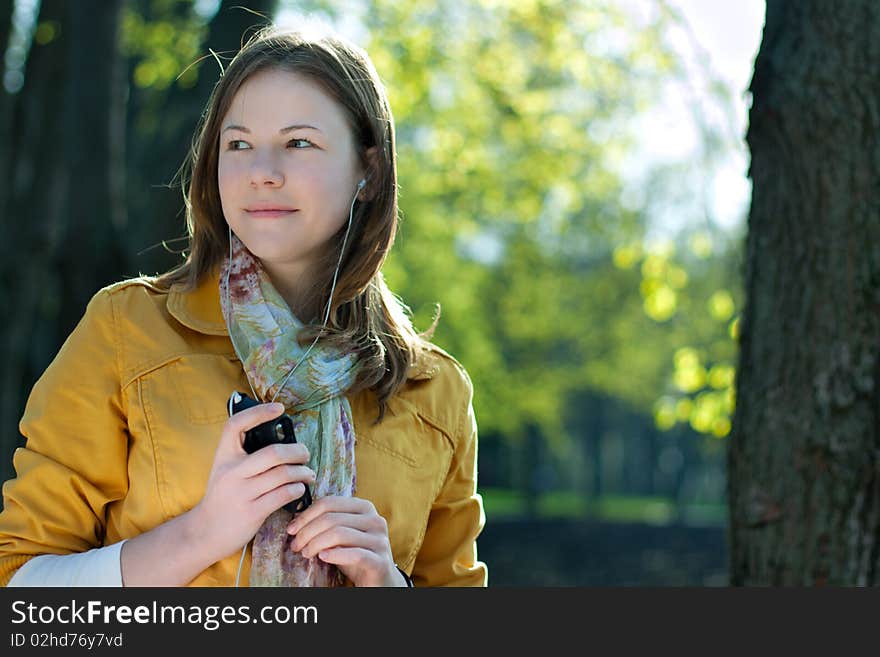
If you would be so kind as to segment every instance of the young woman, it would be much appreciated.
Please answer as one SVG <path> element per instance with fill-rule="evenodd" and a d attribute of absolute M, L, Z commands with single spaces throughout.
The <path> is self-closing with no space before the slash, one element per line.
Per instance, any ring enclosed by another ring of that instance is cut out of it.
<path fill-rule="evenodd" d="M 31 392 L 20 427 L 28 443 L 13 456 L 17 477 L 3 484 L 4 508 L 0 518 L 0 583 L 12 585 L 161 586 L 406 586 L 487 585 L 487 568 L 476 555 L 476 539 L 486 521 L 476 485 L 477 433 L 469 375 L 455 359 L 414 330 L 400 302 L 386 287 L 380 269 L 394 241 L 398 217 L 394 125 L 384 88 L 365 51 L 335 35 L 313 38 L 268 27 L 253 37 L 233 59 L 214 90 L 194 144 L 186 206 L 190 248 L 185 264 L 161 276 L 123 280 L 96 293 L 80 322 Z M 251 452 L 244 450 L 245 433 L 286 413 L 292 420 L 297 443 L 276 443 Z M 231 416 L 228 402 L 235 391 L 260 402 Z"/>

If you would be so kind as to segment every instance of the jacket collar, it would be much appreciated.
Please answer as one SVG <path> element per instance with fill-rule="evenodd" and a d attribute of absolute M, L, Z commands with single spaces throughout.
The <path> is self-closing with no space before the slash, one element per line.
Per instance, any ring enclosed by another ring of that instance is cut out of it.
<path fill-rule="evenodd" d="M 168 312 L 181 323 L 189 328 L 207 335 L 228 336 L 228 330 L 221 310 L 219 288 L 219 277 L 220 269 L 216 268 L 210 275 L 206 275 L 195 289 L 188 292 L 183 292 L 172 289 L 169 293 L 167 303 Z M 438 370 L 433 358 L 428 354 L 423 352 L 407 372 L 407 378 L 413 380 L 424 380 L 433 378 Z"/>
<path fill-rule="evenodd" d="M 169 313 L 184 325 L 194 330 L 210 335 L 229 335 L 221 309 L 219 289 L 219 267 L 203 278 L 194 290 L 184 292 L 173 289 L 169 292 L 167 306 Z"/>

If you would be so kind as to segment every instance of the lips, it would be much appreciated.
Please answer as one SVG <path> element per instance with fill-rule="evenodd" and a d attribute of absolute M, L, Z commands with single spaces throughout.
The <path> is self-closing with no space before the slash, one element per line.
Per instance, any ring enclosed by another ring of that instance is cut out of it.
<path fill-rule="evenodd" d="M 284 216 L 299 211 L 295 209 L 279 208 L 261 208 L 259 209 L 244 209 L 250 217 L 259 218 L 268 218 Z"/>

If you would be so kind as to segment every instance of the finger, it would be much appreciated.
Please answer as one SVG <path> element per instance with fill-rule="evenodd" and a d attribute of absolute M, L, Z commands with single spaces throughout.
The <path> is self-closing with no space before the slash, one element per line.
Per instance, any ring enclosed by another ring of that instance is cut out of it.
<path fill-rule="evenodd" d="M 383 544 L 381 538 L 369 533 L 345 526 L 334 526 L 329 529 L 314 536 L 306 545 L 302 546 L 299 550 L 303 557 L 310 558 L 325 550 L 337 547 L 351 547 L 362 548 L 374 552 L 381 551 Z"/>
<path fill-rule="evenodd" d="M 320 560 L 326 563 L 334 564 L 342 568 L 352 567 L 358 570 L 366 570 L 378 557 L 374 552 L 360 547 L 335 547 L 320 551 L 317 555 Z"/>
<path fill-rule="evenodd" d="M 300 483 L 293 483 L 280 486 L 262 495 L 254 500 L 257 511 L 263 519 L 286 504 L 303 496 L 305 492 L 304 484 Z"/>
<path fill-rule="evenodd" d="M 376 513 L 372 503 L 362 498 L 342 496 L 325 496 L 315 501 L 305 510 L 297 514 L 289 527 L 295 534 L 309 523 L 324 513 L 335 512 L 366 514 Z"/>
<path fill-rule="evenodd" d="M 276 443 L 259 449 L 245 458 L 241 464 L 240 474 L 245 477 L 253 477 L 269 470 L 277 466 L 286 464 L 303 465 L 308 463 L 310 455 L 306 446 L 299 443 Z"/>
<path fill-rule="evenodd" d="M 243 452 L 244 432 L 260 424 L 280 417 L 284 412 L 284 406 L 276 402 L 266 404 L 260 404 L 234 414 L 227 421 L 224 427 L 224 432 L 229 442 Z"/>
<path fill-rule="evenodd" d="M 295 538 L 293 542 L 294 548 L 297 551 L 307 544 L 313 537 L 336 526 L 345 526 L 365 532 L 376 531 L 378 525 L 371 517 L 364 514 L 356 514 L 337 512 L 328 512 L 316 518 L 297 532 L 288 529 L 288 533 L 295 534 Z"/>
<path fill-rule="evenodd" d="M 246 481 L 245 490 L 252 500 L 267 492 L 285 484 L 301 482 L 305 485 L 314 484 L 316 477 L 314 471 L 306 466 L 300 465 L 283 464 L 274 467 Z"/>

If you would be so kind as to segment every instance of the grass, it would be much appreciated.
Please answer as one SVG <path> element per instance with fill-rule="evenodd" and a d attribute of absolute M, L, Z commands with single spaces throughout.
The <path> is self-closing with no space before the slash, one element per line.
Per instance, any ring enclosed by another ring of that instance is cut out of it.
<path fill-rule="evenodd" d="M 566 518 L 594 519 L 612 522 L 638 522 L 662 525 L 674 522 L 678 510 L 673 500 L 661 497 L 647 497 L 610 495 L 595 499 L 589 499 L 575 492 L 565 491 L 552 491 L 539 497 L 536 509 L 539 519 Z M 525 516 L 527 512 L 526 497 L 513 489 L 488 488 L 479 491 L 483 497 L 486 515 L 495 518 L 512 518 Z M 720 504 L 688 504 L 681 509 L 682 519 L 686 524 L 707 525 L 720 525 L 725 523 L 727 518 L 726 505 Z"/>

